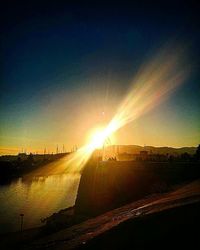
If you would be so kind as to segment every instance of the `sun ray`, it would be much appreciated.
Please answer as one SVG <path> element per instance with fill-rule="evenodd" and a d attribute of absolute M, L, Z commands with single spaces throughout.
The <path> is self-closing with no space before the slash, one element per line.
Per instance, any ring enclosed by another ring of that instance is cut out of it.
<path fill-rule="evenodd" d="M 81 170 L 95 149 L 103 145 L 105 140 L 114 133 L 121 128 L 127 124 L 137 119 L 162 102 L 169 97 L 172 92 L 181 84 L 184 82 L 188 74 L 188 70 L 186 68 L 184 63 L 183 56 L 180 49 L 171 50 L 169 49 L 164 49 L 149 63 L 141 69 L 132 82 L 131 87 L 127 95 L 121 103 L 115 115 L 104 129 L 96 134 L 89 143 L 78 150 L 68 163 L 69 164 L 73 162 L 75 168 Z"/>
<path fill-rule="evenodd" d="M 95 149 L 103 146 L 107 138 L 108 138 L 118 130 L 129 123 L 134 121 L 165 100 L 178 86 L 184 82 L 188 74 L 184 63 L 183 56 L 180 49 L 171 50 L 169 49 L 164 49 L 151 61 L 142 67 L 131 83 L 131 87 L 123 100 L 119 106 L 115 115 L 105 127 L 97 132 L 88 143 L 80 148 L 75 152 L 55 162 L 50 164 L 44 168 L 43 172 L 46 171 L 50 173 L 56 173 L 72 172 L 76 173 L 81 172 L 83 168 L 91 156 Z"/>

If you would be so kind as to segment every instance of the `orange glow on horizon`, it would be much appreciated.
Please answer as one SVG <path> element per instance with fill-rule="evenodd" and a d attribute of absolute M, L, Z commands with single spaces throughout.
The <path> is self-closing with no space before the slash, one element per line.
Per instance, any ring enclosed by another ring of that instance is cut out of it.
<path fill-rule="evenodd" d="M 88 143 L 66 158 L 66 161 L 62 160 L 62 164 L 56 164 L 59 168 L 60 172 L 70 171 L 71 172 L 80 172 L 90 157 L 94 150 L 103 146 L 106 139 L 113 135 L 116 131 L 137 119 L 162 102 L 181 84 L 185 81 L 188 71 L 184 66 L 182 53 L 180 53 L 180 50 L 172 51 L 165 49 L 149 63 L 145 66 L 143 66 L 132 82 L 132 86 L 122 102 L 121 103 L 115 115 L 105 127 L 97 130 Z"/>
<path fill-rule="evenodd" d="M 84 146 L 80 149 L 78 151 L 71 160 L 72 161 L 81 163 L 78 168 L 80 171 L 89 158 L 92 153 L 95 149 L 103 146 L 105 140 L 121 128 L 137 119 L 159 104 L 169 97 L 172 92 L 181 84 L 184 82 L 187 76 L 188 72 L 183 64 L 183 58 L 182 54 L 180 50 L 172 51 L 165 49 L 158 54 L 150 63 L 143 67 L 133 80 L 132 85 L 127 95 L 121 103 L 115 115 L 104 129 L 96 133 L 92 139 L 88 144 Z"/>

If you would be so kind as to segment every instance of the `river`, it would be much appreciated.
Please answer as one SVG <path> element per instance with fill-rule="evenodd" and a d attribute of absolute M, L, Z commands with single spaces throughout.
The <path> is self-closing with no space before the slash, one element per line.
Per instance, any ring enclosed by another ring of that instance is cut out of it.
<path fill-rule="evenodd" d="M 61 175 L 54 175 L 39 177 L 35 177 L 30 180 L 19 178 L 11 182 L 6 184 L 0 185 L 0 233 L 20 230 L 20 214 L 23 213 L 24 215 L 23 225 L 23 229 L 26 229 L 42 225 L 41 219 L 46 217 L 60 210 L 74 205 L 76 199 L 80 178 L 80 174 L 63 174 Z"/>

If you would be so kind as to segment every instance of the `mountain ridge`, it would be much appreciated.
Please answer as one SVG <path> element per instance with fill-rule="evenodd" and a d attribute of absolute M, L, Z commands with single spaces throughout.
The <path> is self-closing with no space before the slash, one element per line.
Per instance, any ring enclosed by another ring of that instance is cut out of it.
<path fill-rule="evenodd" d="M 108 146 L 108 148 L 112 148 L 114 147 L 117 152 L 118 150 L 118 153 L 138 153 L 141 151 L 148 151 L 149 153 L 158 154 L 164 154 L 179 155 L 185 153 L 191 154 L 191 155 L 195 154 L 197 147 L 185 147 L 177 148 L 165 146 L 161 147 L 149 146 L 129 145 L 111 145 L 113 146 Z"/>

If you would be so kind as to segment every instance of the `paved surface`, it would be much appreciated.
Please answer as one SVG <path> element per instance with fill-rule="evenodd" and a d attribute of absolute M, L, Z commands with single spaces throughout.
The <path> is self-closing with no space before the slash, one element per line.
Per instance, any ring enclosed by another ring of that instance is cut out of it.
<path fill-rule="evenodd" d="M 25 249 L 73 249 L 77 248 L 86 243 L 95 237 L 100 235 L 125 221 L 150 214 L 155 213 L 169 209 L 178 207 L 189 204 L 195 203 L 200 201 L 200 181 L 197 181 L 178 189 L 175 191 L 141 200 L 137 202 L 134 202 L 119 208 L 113 210 L 106 213 L 95 218 L 90 219 L 84 222 L 66 229 L 60 231 L 38 240 L 33 242 L 25 247 Z"/>

